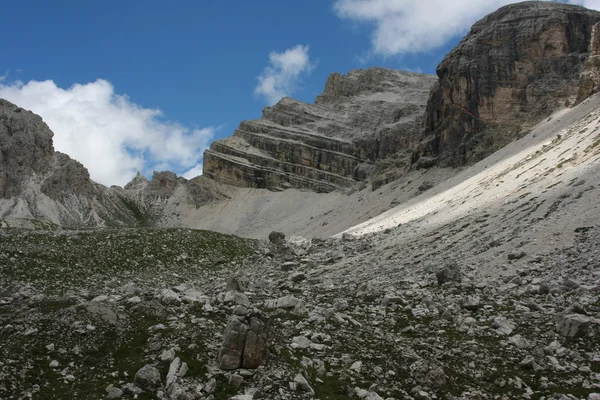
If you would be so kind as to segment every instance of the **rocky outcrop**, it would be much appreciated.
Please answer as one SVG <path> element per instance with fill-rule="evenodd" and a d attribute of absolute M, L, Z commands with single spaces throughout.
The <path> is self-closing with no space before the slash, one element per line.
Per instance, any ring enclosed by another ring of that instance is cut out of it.
<path fill-rule="evenodd" d="M 257 317 L 242 318 L 236 317 L 232 317 L 227 326 L 223 336 L 223 343 L 219 353 L 217 362 L 219 367 L 224 370 L 232 370 L 240 368 L 255 369 L 264 363 L 268 354 L 267 345 L 266 328 L 264 323 Z"/>
<path fill-rule="evenodd" d="M 315 104 L 308 104 L 286 97 L 272 107 L 265 107 L 261 120 L 243 121 L 233 136 L 213 143 L 204 158 L 204 175 L 221 182 L 237 186 L 263 188 L 275 190 L 292 187 L 324 192 L 354 187 L 359 182 L 370 178 L 378 160 L 407 149 L 418 140 L 425 101 L 435 78 L 431 76 L 377 68 L 352 71 L 347 75 L 333 74 L 328 78 L 324 91 L 316 100 Z"/>
<path fill-rule="evenodd" d="M 38 115 L 23 109 L 5 100 L 0 99 L 0 147 L 0 198 L 7 198 L 20 194 L 23 188 L 23 182 L 33 175 L 42 175 L 47 173 L 51 167 L 54 151 L 52 142 L 53 134 L 49 128 Z"/>
<path fill-rule="evenodd" d="M 585 63 L 584 70 L 580 77 L 579 87 L 579 91 L 576 103 L 578 104 L 592 95 L 600 91 L 600 23 L 597 23 L 593 26 L 592 31 L 589 51 L 589 55 Z"/>
<path fill-rule="evenodd" d="M 536 2 L 528 1 L 503 7 L 475 24 L 468 35 L 445 58 L 437 69 L 439 81 L 428 99 L 426 122 L 426 133 L 417 155 L 437 157 L 441 165 L 458 165 L 481 159 L 514 139 L 557 109 L 581 100 L 595 91 L 594 77 L 586 78 L 581 90 L 579 84 L 581 73 L 598 63 L 592 57 L 586 67 L 591 43 L 593 56 L 597 55 L 594 37 L 598 35 L 595 25 L 600 19 L 600 13 L 576 6 L 553 2 Z"/>
<path fill-rule="evenodd" d="M 172 214 L 179 204 L 188 204 L 194 207 L 225 198 L 215 187 L 214 183 L 201 177 L 191 180 L 178 177 L 171 172 L 155 173 L 151 181 L 139 175 L 123 188 L 115 186 L 108 188 L 91 180 L 88 170 L 79 162 L 62 153 L 54 151 L 52 140 L 53 134 L 40 117 L 0 98 L 0 219 L 9 221 L 9 225 L 35 227 L 38 221 L 45 221 L 56 225 L 72 227 L 85 227 L 134 225 L 153 225 L 166 214 Z"/>
<path fill-rule="evenodd" d="M 41 187 L 41 192 L 53 199 L 61 201 L 65 199 L 70 193 L 75 193 L 90 197 L 98 194 L 99 188 L 91 180 L 88 170 L 80 163 L 72 159 L 67 155 L 59 152 L 55 152 L 52 158 L 51 168 L 49 173 L 42 182 Z"/>

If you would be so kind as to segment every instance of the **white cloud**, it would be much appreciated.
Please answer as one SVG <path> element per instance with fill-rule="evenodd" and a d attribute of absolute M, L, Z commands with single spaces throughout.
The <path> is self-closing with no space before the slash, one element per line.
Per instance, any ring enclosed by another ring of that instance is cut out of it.
<path fill-rule="evenodd" d="M 92 179 L 106 185 L 123 185 L 133 178 L 138 170 L 147 175 L 154 168 L 159 167 L 177 171 L 185 171 L 197 165 L 215 132 L 215 128 L 196 129 L 184 126 L 176 122 L 165 120 L 160 110 L 144 108 L 132 102 L 127 96 L 116 94 L 113 87 L 109 82 L 100 79 L 91 83 L 74 85 L 67 89 L 59 88 L 52 80 L 44 81 L 16 82 L 9 84 L 0 84 L 0 97 L 12 102 L 41 116 L 53 132 L 55 149 L 71 156 L 89 169 Z"/>
<path fill-rule="evenodd" d="M 580 5 L 590 9 L 600 10 L 600 0 L 571 0 L 567 3 Z"/>
<path fill-rule="evenodd" d="M 258 84 L 255 90 L 255 95 L 264 96 L 270 105 L 274 104 L 283 97 L 289 96 L 298 89 L 298 86 L 302 77 L 311 73 L 315 66 L 315 62 L 310 59 L 309 52 L 309 46 L 298 45 L 281 53 L 271 52 L 269 56 L 270 65 L 266 67 L 258 78 Z"/>
<path fill-rule="evenodd" d="M 202 175 L 203 171 L 203 164 L 197 164 L 197 165 L 193 167 L 181 175 L 183 177 L 186 179 L 191 179 L 198 176 Z"/>
<path fill-rule="evenodd" d="M 389 56 L 397 54 L 426 52 L 441 47 L 454 37 L 465 34 L 474 22 L 502 6 L 512 3 L 516 3 L 523 0 L 406 0 L 336 0 L 333 7 L 334 11 L 340 18 L 362 23 L 371 23 L 374 27 L 372 42 L 373 52 L 380 55 Z M 600 0 L 570 0 L 569 3 L 582 5 L 589 8 L 600 9 Z"/>
<path fill-rule="evenodd" d="M 6 80 L 9 74 L 9 71 L 7 70 L 4 75 L 0 75 L 0 83 Z"/>

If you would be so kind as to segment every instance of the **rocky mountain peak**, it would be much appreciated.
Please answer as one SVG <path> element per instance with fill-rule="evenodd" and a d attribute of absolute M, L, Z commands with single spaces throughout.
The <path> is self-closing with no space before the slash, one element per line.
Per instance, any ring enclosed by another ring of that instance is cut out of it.
<path fill-rule="evenodd" d="M 144 187 L 148 182 L 148 180 L 138 171 L 135 177 L 128 183 L 124 186 L 124 189 L 129 190 L 140 189 Z"/>
<path fill-rule="evenodd" d="M 309 104 L 290 98 L 284 98 L 274 106 L 265 108 L 259 120 L 243 121 L 231 137 L 214 142 L 204 156 L 204 175 L 219 182 L 237 186 L 263 188 L 278 190 L 290 188 L 307 189 L 318 192 L 351 189 L 371 178 L 374 163 L 390 155 L 409 148 L 418 141 L 427 97 L 436 78 L 432 76 L 373 67 L 369 69 L 351 71 L 346 75 L 332 74 L 327 81 L 323 94 L 317 98 L 315 104 Z"/>
<path fill-rule="evenodd" d="M 317 97 L 315 103 L 320 104 L 335 103 L 341 101 L 347 100 L 347 98 L 359 95 L 390 92 L 395 93 L 401 92 L 403 87 L 410 85 L 421 79 L 422 75 L 404 71 L 400 71 L 377 67 L 373 67 L 366 69 L 352 70 L 347 75 L 343 75 L 337 72 L 330 74 L 326 82 L 323 93 Z"/>
<path fill-rule="evenodd" d="M 580 78 L 586 67 L 594 25 L 600 20 L 600 13 L 582 7 L 552 2 L 522 2 L 503 7 L 476 23 L 459 45 L 446 56 L 436 70 L 440 81 L 432 92 L 427 105 L 426 136 L 420 148 L 420 155 L 438 156 L 443 165 L 457 165 L 480 159 L 510 142 L 558 108 L 574 104 L 578 99 Z"/>
<path fill-rule="evenodd" d="M 0 100 L 0 198 L 8 198 L 21 192 L 23 181 L 33 174 L 44 174 L 50 169 L 53 159 L 54 150 L 52 140 L 53 134 L 49 128 L 38 115 L 23 109 L 1 98 Z"/>

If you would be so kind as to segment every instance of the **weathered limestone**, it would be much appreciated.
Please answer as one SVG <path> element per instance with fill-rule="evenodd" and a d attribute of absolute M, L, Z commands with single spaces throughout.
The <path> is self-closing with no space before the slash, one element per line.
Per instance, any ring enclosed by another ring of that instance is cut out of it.
<path fill-rule="evenodd" d="M 256 369 L 265 362 L 268 353 L 266 327 L 264 323 L 257 317 L 254 316 L 247 319 L 235 317 L 232 317 L 225 330 L 223 337 L 223 343 L 217 361 L 219 368 L 226 370 L 234 370 L 239 368 Z"/>
<path fill-rule="evenodd" d="M 580 75 L 584 69 L 597 71 L 595 57 L 586 65 L 595 24 L 600 20 L 600 13 L 582 7 L 553 2 L 538 2 L 528 1 L 505 6 L 476 23 L 457 47 L 447 55 L 437 69 L 439 81 L 431 93 L 427 107 L 426 134 L 419 148 L 419 155 L 438 157 L 441 165 L 458 165 L 481 159 L 519 136 L 522 131 L 531 127 L 557 109 L 584 99 L 595 91 L 594 76 L 584 79 L 584 88 L 579 89 Z"/>
<path fill-rule="evenodd" d="M 275 190 L 293 187 L 321 192 L 326 192 L 353 187 L 359 182 L 368 179 L 374 170 L 373 164 L 380 159 L 408 148 L 418 140 L 424 106 L 430 88 L 434 81 L 432 76 L 375 68 L 352 71 L 347 75 L 332 74 L 327 81 L 323 94 L 319 96 L 314 104 L 308 104 L 286 97 L 272 107 L 266 107 L 260 120 L 242 122 L 233 136 L 213 143 L 204 158 L 204 175 L 221 182 L 238 186 L 264 188 Z"/>

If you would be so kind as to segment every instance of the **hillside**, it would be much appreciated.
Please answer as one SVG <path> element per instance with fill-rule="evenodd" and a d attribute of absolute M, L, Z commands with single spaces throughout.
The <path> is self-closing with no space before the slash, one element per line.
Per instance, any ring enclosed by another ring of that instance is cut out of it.
<path fill-rule="evenodd" d="M 439 66 L 436 77 L 375 68 L 331 75 L 314 105 L 286 98 L 264 111 L 261 119 L 241 123 L 234 136 L 216 142 L 206 154 L 205 175 L 188 181 L 170 172 L 156 172 L 151 180 L 139 175 L 123 188 L 94 184 L 84 166 L 52 148 L 52 133 L 39 116 L 0 99 L 0 399 L 34 399 L 293 400 L 297 399 L 424 400 L 526 399 L 598 400 L 600 396 L 600 172 L 599 13 L 562 3 L 522 2 L 501 8 L 480 21 Z"/>

